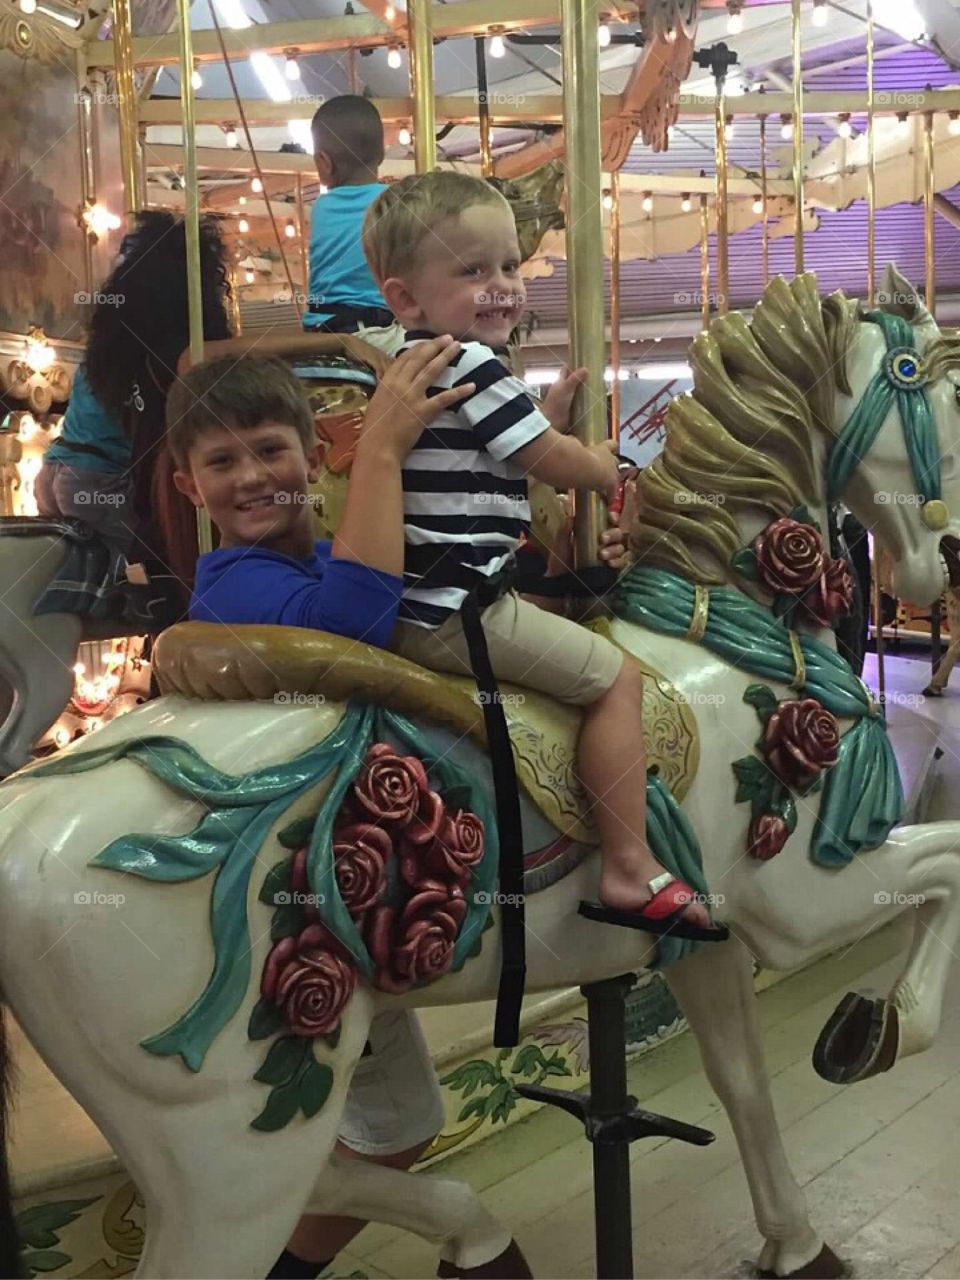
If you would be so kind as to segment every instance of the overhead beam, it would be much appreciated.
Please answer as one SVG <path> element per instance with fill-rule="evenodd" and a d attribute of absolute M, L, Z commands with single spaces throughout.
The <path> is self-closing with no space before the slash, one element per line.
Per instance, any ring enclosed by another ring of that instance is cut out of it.
<path fill-rule="evenodd" d="M 397 40 L 397 32 L 375 14 L 363 13 L 332 18 L 306 19 L 256 25 L 240 30 L 223 30 L 228 58 L 246 58 L 255 50 L 278 53 L 292 47 L 304 54 L 317 51 L 386 45 Z M 502 26 L 507 33 L 555 23 L 559 20 L 559 0 L 463 0 L 456 4 L 434 4 L 432 26 L 435 39 L 483 33 L 493 26 Z M 134 41 L 134 61 L 137 66 L 171 65 L 178 62 L 177 35 L 141 37 Z M 215 30 L 200 30 L 193 33 L 193 54 L 199 61 L 221 61 L 222 57 Z M 88 48 L 89 67 L 113 67 L 112 41 L 92 41 Z M 622 0 L 611 0 L 604 6 L 613 18 L 635 24 L 636 9 Z"/>
<path fill-rule="evenodd" d="M 944 89 L 879 95 L 875 115 L 917 114 L 960 111 L 960 89 Z M 563 120 L 561 95 L 527 95 L 519 103 L 492 102 L 490 115 L 495 125 L 508 126 L 532 122 L 559 123 Z M 249 121 L 254 125 L 282 124 L 291 119 L 311 119 L 316 109 L 316 101 L 276 103 L 266 99 L 246 99 L 243 105 Z M 855 115 L 867 113 L 866 92 L 811 92 L 804 95 L 804 116 Z M 726 113 L 735 117 L 792 114 L 792 93 L 751 93 L 725 99 Z M 473 95 L 449 95 L 436 98 L 437 121 L 471 124 L 478 121 L 478 108 Z M 178 99 L 154 99 L 140 104 L 139 119 L 142 125 L 180 124 L 180 105 Z M 196 123 L 217 124 L 236 120 L 236 106 L 232 99 L 196 99 Z M 678 104 L 679 118 L 711 118 L 714 110 L 714 97 L 706 95 L 681 95 Z M 385 121 L 410 121 L 412 114 L 412 99 L 405 97 L 373 101 Z M 615 119 L 622 107 L 620 95 L 609 94 L 601 96 L 601 119 Z M 909 95 L 909 104 L 901 100 Z"/>

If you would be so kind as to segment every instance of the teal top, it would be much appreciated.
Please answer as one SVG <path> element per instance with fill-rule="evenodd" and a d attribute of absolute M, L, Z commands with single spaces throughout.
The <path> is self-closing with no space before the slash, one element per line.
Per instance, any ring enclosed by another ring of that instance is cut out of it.
<path fill-rule="evenodd" d="M 73 379 L 68 406 L 64 419 L 61 436 L 50 445 L 43 456 L 45 461 L 64 463 L 81 470 L 117 473 L 127 470 L 132 463 L 132 443 L 119 420 L 102 406 L 91 391 L 84 368 L 80 366 Z M 96 452 L 72 448 L 72 444 L 84 445 Z"/>
<path fill-rule="evenodd" d="M 308 302 L 321 307 L 324 303 L 362 307 L 386 308 L 386 304 L 369 270 L 361 242 L 362 227 L 368 207 L 385 188 L 385 184 L 379 183 L 337 187 L 318 197 L 312 206 L 309 257 L 310 290 Z M 330 318 L 329 313 L 313 312 L 308 309 L 303 316 L 305 327 L 315 328 Z"/>

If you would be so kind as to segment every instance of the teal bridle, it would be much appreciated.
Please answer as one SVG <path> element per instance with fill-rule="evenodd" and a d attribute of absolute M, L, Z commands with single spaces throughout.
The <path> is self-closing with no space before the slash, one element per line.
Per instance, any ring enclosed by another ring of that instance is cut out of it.
<path fill-rule="evenodd" d="M 936 425 L 928 389 L 928 376 L 921 354 L 913 344 L 913 328 L 904 318 L 874 309 L 864 317 L 868 322 L 878 325 L 884 335 L 886 350 L 883 360 L 835 441 L 829 456 L 827 478 L 827 497 L 830 504 L 837 501 L 853 473 L 874 442 L 894 403 L 899 413 L 917 495 L 920 500 L 924 522 L 933 530 L 945 527 L 949 516 L 941 497 L 940 454 Z"/>

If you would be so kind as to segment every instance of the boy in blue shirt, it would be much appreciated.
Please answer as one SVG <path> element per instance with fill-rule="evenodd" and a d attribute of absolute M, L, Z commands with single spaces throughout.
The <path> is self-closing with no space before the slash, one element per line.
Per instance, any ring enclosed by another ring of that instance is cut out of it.
<path fill-rule="evenodd" d="M 318 177 L 327 190 L 314 201 L 311 214 L 309 299 L 303 322 L 306 330 L 357 334 L 388 354 L 394 354 L 404 338 L 370 273 L 362 247 L 361 230 L 368 207 L 386 187 L 377 177 L 384 155 L 383 124 L 374 104 L 359 95 L 341 95 L 322 104 L 313 117 L 312 130 Z"/>

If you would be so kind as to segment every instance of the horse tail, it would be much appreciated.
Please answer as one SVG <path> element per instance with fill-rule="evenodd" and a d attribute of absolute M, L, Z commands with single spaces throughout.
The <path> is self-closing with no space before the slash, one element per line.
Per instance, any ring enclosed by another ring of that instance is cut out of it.
<path fill-rule="evenodd" d="M 26 1275 L 22 1257 L 20 1243 L 13 1212 L 12 1190 L 7 1157 L 7 1114 L 12 1082 L 12 1061 L 9 1053 L 4 1012 L 0 1006 L 0 1276 L 18 1280 Z"/>

